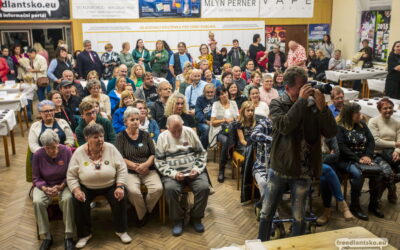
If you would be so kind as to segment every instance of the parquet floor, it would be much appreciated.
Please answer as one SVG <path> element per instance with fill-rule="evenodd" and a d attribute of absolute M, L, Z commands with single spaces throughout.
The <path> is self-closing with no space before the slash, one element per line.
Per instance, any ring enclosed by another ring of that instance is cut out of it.
<path fill-rule="evenodd" d="M 202 234 L 195 233 L 193 229 L 188 226 L 181 237 L 174 237 L 170 235 L 171 224 L 163 225 L 159 222 L 157 207 L 153 217 L 144 228 L 136 228 L 130 220 L 129 227 L 129 233 L 133 238 L 133 243 L 124 246 L 115 235 L 112 224 L 111 213 L 107 205 L 92 210 L 93 228 L 93 237 L 86 249 L 206 249 L 225 246 L 233 244 L 243 244 L 246 239 L 255 239 L 258 231 L 258 224 L 255 219 L 252 205 L 241 206 L 239 197 L 240 193 L 236 189 L 236 181 L 229 178 L 222 184 L 216 183 L 217 164 L 211 162 L 208 167 L 216 193 L 210 197 L 204 221 L 206 232 Z M 25 182 L 25 162 L 27 142 L 27 131 L 23 139 L 17 129 L 16 132 L 17 155 L 11 157 L 11 167 L 5 167 L 3 145 L 0 146 L 0 250 L 17 249 L 25 250 L 30 249 L 38 249 L 40 243 L 36 237 L 36 228 L 32 205 L 28 192 L 31 184 Z M 318 227 L 316 231 L 323 231 L 349 227 L 357 225 L 362 226 L 381 237 L 386 237 L 393 246 L 400 248 L 400 205 L 389 205 L 384 197 L 383 202 L 384 206 L 385 218 L 381 219 L 371 216 L 368 222 L 361 221 L 345 222 L 339 213 L 335 211 L 329 224 L 323 227 Z M 63 227 L 62 220 L 51 222 L 52 230 L 55 242 L 52 249 L 63 249 Z M 322 210 L 320 198 L 315 198 L 314 206 L 318 215 Z M 368 195 L 363 193 L 362 204 L 366 209 L 368 201 Z M 286 203 L 282 206 L 283 213 L 290 210 L 290 205 Z M 227 168 L 227 176 L 230 177 L 231 169 Z"/>

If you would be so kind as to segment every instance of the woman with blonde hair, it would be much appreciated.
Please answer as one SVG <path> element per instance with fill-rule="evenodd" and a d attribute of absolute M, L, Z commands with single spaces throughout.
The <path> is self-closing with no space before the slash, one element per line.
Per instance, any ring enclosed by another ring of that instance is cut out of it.
<path fill-rule="evenodd" d="M 41 55 L 42 56 L 46 59 L 47 65 L 49 65 L 49 56 L 47 50 L 43 48 L 42 44 L 38 42 L 37 42 L 33 44 L 33 48 L 36 50 L 37 54 Z"/>
<path fill-rule="evenodd" d="M 135 64 L 132 69 L 131 71 L 130 78 L 134 83 L 137 89 L 139 87 L 143 84 L 143 77 L 146 72 L 145 67 L 144 68 L 143 64 Z"/>
<path fill-rule="evenodd" d="M 180 91 L 180 87 L 181 83 L 185 82 L 186 81 L 185 77 L 188 71 L 194 68 L 191 62 L 188 61 L 184 63 L 184 65 L 183 72 L 180 74 L 176 76 L 175 81 L 175 89 Z M 184 94 L 184 91 L 180 93 Z"/>
<path fill-rule="evenodd" d="M 255 113 L 255 108 L 254 104 L 250 101 L 245 101 L 242 105 L 240 110 L 239 117 L 237 125 L 237 130 L 238 140 L 236 146 L 236 150 L 243 154 L 245 153 L 246 147 L 250 144 L 251 140 L 250 141 L 250 136 L 256 124 Z"/>
<path fill-rule="evenodd" d="M 175 93 L 171 96 L 170 96 L 167 102 L 165 107 L 164 116 L 161 120 L 159 126 L 161 130 L 166 130 L 166 127 L 167 117 L 174 114 L 181 116 L 181 117 L 184 122 L 184 126 L 190 127 L 196 130 L 196 126 L 195 122 L 194 117 L 188 114 L 188 108 L 186 104 L 187 102 L 185 96 L 180 93 Z"/>
<path fill-rule="evenodd" d="M 156 43 L 156 48 L 151 54 L 150 61 L 152 68 L 152 72 L 155 77 L 159 77 L 166 78 L 167 75 L 169 71 L 168 65 L 169 59 L 169 55 L 167 51 L 164 47 L 164 45 L 163 41 L 159 40 Z"/>
<path fill-rule="evenodd" d="M 176 87 L 176 91 L 180 91 L 178 92 L 184 95 L 187 87 L 190 85 L 191 85 L 190 75 L 191 75 L 194 69 L 192 68 L 187 70 L 186 73 L 182 73 L 183 75 L 183 81 L 179 83 L 179 87 Z"/>
<path fill-rule="evenodd" d="M 222 66 L 222 70 L 221 74 L 226 73 L 224 72 L 231 73 L 232 73 L 232 68 L 233 68 L 231 64 L 230 63 L 226 63 Z"/>
<path fill-rule="evenodd" d="M 131 74 L 131 70 L 133 66 L 135 63 L 134 58 L 133 60 L 132 54 L 128 51 L 130 51 L 130 46 L 129 42 L 124 42 L 122 45 L 122 50 L 120 54 L 120 60 L 121 64 L 123 64 L 127 66 L 128 70 L 127 75 L 129 75 Z"/>
<path fill-rule="evenodd" d="M 311 65 L 311 70 L 314 74 L 315 72 L 314 79 L 314 80 L 321 81 L 326 80 L 325 71 L 328 70 L 329 64 L 329 58 L 327 57 L 325 57 L 324 52 L 321 50 L 317 50 L 316 53 L 316 58 Z"/>
<path fill-rule="evenodd" d="M 101 59 L 101 61 L 104 67 L 103 75 L 103 79 L 108 80 L 110 80 L 112 77 L 113 71 L 115 67 L 119 66 L 120 62 L 119 54 L 117 52 L 113 51 L 113 46 L 111 43 L 107 43 L 104 48 L 106 52 L 102 54 Z"/>
<path fill-rule="evenodd" d="M 117 109 L 113 115 L 112 124 L 116 134 L 117 134 L 125 129 L 126 129 L 123 118 L 125 110 L 130 106 L 133 106 L 135 99 L 134 95 L 129 91 L 128 90 L 124 90 L 121 94 L 121 99 L 119 104 L 119 108 Z"/>
<path fill-rule="evenodd" d="M 125 86 L 127 85 L 127 82 L 125 77 L 119 77 L 116 79 L 116 83 L 115 88 L 113 91 L 109 92 L 108 97 L 109 95 L 111 106 L 111 115 L 113 115 L 115 111 L 118 107 L 120 103 L 121 99 L 121 95 L 124 90 L 125 90 Z"/>

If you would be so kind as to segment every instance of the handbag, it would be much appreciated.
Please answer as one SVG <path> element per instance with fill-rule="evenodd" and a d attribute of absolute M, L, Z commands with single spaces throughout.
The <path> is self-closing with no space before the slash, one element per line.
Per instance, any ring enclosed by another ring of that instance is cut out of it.
<path fill-rule="evenodd" d="M 49 79 L 48 77 L 39 77 L 36 82 L 36 83 L 39 88 L 42 87 L 46 87 L 50 84 Z"/>
<path fill-rule="evenodd" d="M 357 64 L 360 60 L 362 56 L 363 56 L 365 52 L 358 52 L 353 56 L 352 61 L 353 63 Z"/>
<path fill-rule="evenodd" d="M 382 169 L 379 165 L 374 162 L 372 162 L 372 165 L 363 164 L 359 163 L 355 163 L 355 166 L 359 169 L 360 169 L 364 177 L 365 176 L 374 176 L 381 175 L 382 173 Z"/>
<path fill-rule="evenodd" d="M 395 162 L 394 163 L 392 154 L 393 156 L 394 149 L 392 148 L 386 148 L 388 149 L 383 149 L 378 155 L 382 157 L 384 161 L 386 161 L 390 166 L 395 167 L 399 165 L 400 163 L 400 161 Z"/>

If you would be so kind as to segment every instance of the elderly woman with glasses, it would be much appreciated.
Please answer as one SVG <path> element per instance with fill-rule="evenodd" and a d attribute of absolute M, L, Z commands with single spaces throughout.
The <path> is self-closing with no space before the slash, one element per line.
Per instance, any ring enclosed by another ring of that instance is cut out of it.
<path fill-rule="evenodd" d="M 264 102 L 269 106 L 272 100 L 279 97 L 279 94 L 277 90 L 273 88 L 273 80 L 272 76 L 268 75 L 266 75 L 263 81 L 262 85 L 259 89 L 260 95 L 260 101 Z"/>
<path fill-rule="evenodd" d="M 32 124 L 29 132 L 28 141 L 29 147 L 32 153 L 34 153 L 40 149 L 43 145 L 41 143 L 39 139 L 42 134 L 48 129 L 52 130 L 57 133 L 59 137 L 60 143 L 70 147 L 74 146 L 74 139 L 73 132 L 70 127 L 67 121 L 60 119 L 55 119 L 55 104 L 51 101 L 45 100 L 38 103 L 38 110 L 40 114 L 42 119 Z"/>
<path fill-rule="evenodd" d="M 129 200 L 135 208 L 139 222 L 139 226 L 143 226 L 146 222 L 149 215 L 155 206 L 162 194 L 163 187 L 159 176 L 154 165 L 155 146 L 150 134 L 140 128 L 140 112 L 138 108 L 128 107 L 124 114 L 124 121 L 126 128 L 117 136 L 116 143 L 117 149 L 121 152 L 128 169 L 127 181 L 128 195 Z M 147 194 L 145 198 L 141 191 L 141 184 L 145 185 L 147 189 Z"/>
<path fill-rule="evenodd" d="M 43 236 L 43 240 L 40 249 L 50 249 L 53 239 L 50 233 L 50 229 L 49 220 L 47 212 L 47 207 L 51 204 L 54 197 L 59 197 L 59 205 L 63 213 L 63 218 L 65 229 L 65 249 L 74 249 L 73 240 L 74 225 L 73 216 L 73 209 L 72 196 L 70 191 L 66 184 L 66 175 L 69 163 L 72 155 L 71 151 L 68 147 L 61 144 L 57 133 L 52 130 L 46 130 L 40 137 L 40 141 L 43 146 L 33 154 L 32 168 L 32 172 L 34 188 L 33 193 L 33 204 L 35 216 L 37 222 L 39 234 Z"/>
<path fill-rule="evenodd" d="M 120 238 L 123 243 L 128 243 L 132 240 L 127 233 L 126 201 L 125 188 L 127 176 L 127 167 L 121 155 L 115 146 L 104 141 L 104 128 L 99 124 L 89 124 L 83 131 L 87 143 L 79 147 L 75 152 L 71 159 L 67 174 L 67 183 L 74 196 L 75 220 L 77 228 L 77 235 L 79 239 L 75 248 L 81 248 L 85 247 L 88 241 L 92 237 L 91 226 L 91 212 L 90 203 L 94 200 L 96 196 L 104 196 L 110 205 L 115 224 L 116 235 Z"/>
<path fill-rule="evenodd" d="M 111 116 L 111 106 L 110 99 L 107 95 L 102 93 L 101 88 L 101 84 L 99 80 L 95 79 L 91 80 L 89 80 L 87 84 L 87 88 L 90 94 L 90 95 L 85 97 L 82 101 L 97 101 L 100 105 L 100 110 L 101 112 L 105 112 L 110 118 Z"/>

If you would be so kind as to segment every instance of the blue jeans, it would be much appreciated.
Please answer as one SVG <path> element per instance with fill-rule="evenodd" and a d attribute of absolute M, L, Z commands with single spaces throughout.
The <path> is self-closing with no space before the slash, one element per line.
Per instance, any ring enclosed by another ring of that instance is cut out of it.
<path fill-rule="evenodd" d="M 208 144 L 209 144 L 208 140 L 208 136 L 210 127 L 208 124 L 204 123 L 198 123 L 198 128 L 200 135 L 200 140 L 204 149 L 207 150 Z"/>
<path fill-rule="evenodd" d="M 51 86 L 49 85 L 46 87 L 39 87 L 37 91 L 37 95 L 38 95 L 39 102 L 43 100 L 47 99 L 46 96 L 46 90 L 48 94 L 51 90 Z"/>
<path fill-rule="evenodd" d="M 260 219 L 265 221 L 265 223 L 260 223 L 260 232 L 266 232 L 266 240 L 270 240 L 272 221 L 275 213 L 284 193 L 289 185 L 291 191 L 292 213 L 293 220 L 292 231 L 292 236 L 295 236 L 304 234 L 306 229 L 305 222 L 305 214 L 306 210 L 305 208 L 307 195 L 310 189 L 311 180 L 304 178 L 290 178 L 278 176 L 274 170 L 270 169 L 268 170 L 267 189 L 265 192 Z"/>
<path fill-rule="evenodd" d="M 28 105 L 26 106 L 27 110 L 27 116 L 29 121 L 32 121 L 32 106 L 33 100 L 29 100 L 28 98 Z"/>
<path fill-rule="evenodd" d="M 335 172 L 329 165 L 323 163 L 322 168 L 322 174 L 320 178 L 321 193 L 324 207 L 329 208 L 331 205 L 331 200 L 332 194 L 336 199 L 338 201 L 343 201 L 344 199 L 343 194 L 341 189 L 341 185 L 338 177 Z"/>

